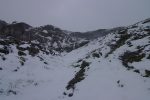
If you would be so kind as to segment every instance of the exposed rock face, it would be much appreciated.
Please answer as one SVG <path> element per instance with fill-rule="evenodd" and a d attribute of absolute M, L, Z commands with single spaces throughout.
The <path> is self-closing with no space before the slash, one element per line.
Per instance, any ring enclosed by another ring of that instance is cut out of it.
<path fill-rule="evenodd" d="M 31 26 L 27 24 L 22 22 L 23 23 L 19 23 L 4 25 L 0 30 L 0 35 L 2 35 L 4 37 L 9 37 L 9 36 L 13 37 L 17 40 L 23 40 L 27 38 L 27 34 L 25 34 L 27 29 L 31 28 Z"/>
<path fill-rule="evenodd" d="M 8 24 L 4 21 L 0 20 L 0 31 L 1 29 L 1 28 L 7 25 Z"/>
<path fill-rule="evenodd" d="M 3 21 L 1 26 L 2 26 L 0 30 L 0 38 L 4 40 L 0 41 L 8 44 L 12 44 L 13 43 L 18 45 L 17 47 L 19 47 L 19 45 L 23 44 L 27 43 L 28 44 L 33 48 L 34 47 L 35 49 L 35 47 L 39 50 L 45 53 L 50 54 L 58 54 L 65 51 L 65 52 L 69 52 L 82 46 L 83 46 L 88 43 L 88 41 L 83 39 L 81 40 L 80 40 L 77 38 L 72 37 L 64 32 L 64 31 L 59 28 L 55 27 L 51 25 L 47 25 L 39 27 L 34 28 L 27 24 L 22 22 L 20 23 L 15 23 L 17 22 L 10 24 L 5 24 Z M 8 40 L 9 38 L 9 42 Z"/>

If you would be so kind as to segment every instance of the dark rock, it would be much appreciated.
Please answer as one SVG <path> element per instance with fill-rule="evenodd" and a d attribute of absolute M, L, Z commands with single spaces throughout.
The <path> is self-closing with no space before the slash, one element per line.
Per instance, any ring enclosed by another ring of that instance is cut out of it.
<path fill-rule="evenodd" d="M 92 56 L 95 57 L 100 58 L 100 55 L 97 53 L 93 53 Z"/>
<path fill-rule="evenodd" d="M 139 73 L 141 72 L 137 69 L 135 69 L 134 72 Z"/>
<path fill-rule="evenodd" d="M 17 95 L 17 92 L 13 90 L 9 90 L 8 93 L 8 94 L 13 93 L 11 94 Z"/>
<path fill-rule="evenodd" d="M 73 93 L 68 94 L 69 97 L 72 97 L 73 95 Z"/>
<path fill-rule="evenodd" d="M 0 53 L 9 54 L 9 50 L 7 49 L 1 49 L 0 47 Z"/>
<path fill-rule="evenodd" d="M 21 56 L 26 56 L 26 54 L 24 52 L 20 51 L 18 51 L 18 55 Z"/>
<path fill-rule="evenodd" d="M 67 95 L 65 91 L 63 94 L 63 95 Z"/>
<path fill-rule="evenodd" d="M 0 70 L 2 70 L 4 69 L 0 67 Z"/>
<path fill-rule="evenodd" d="M 150 59 L 150 53 L 147 58 L 148 59 Z"/>
<path fill-rule="evenodd" d="M 128 51 L 124 53 L 124 54 L 120 56 L 120 58 L 122 61 L 122 63 L 128 70 L 133 69 L 135 68 L 133 66 L 129 66 L 128 63 L 139 62 L 145 57 L 145 54 L 144 53 L 140 53 L 142 52 L 138 50 L 139 51 L 132 52 Z"/>
<path fill-rule="evenodd" d="M 15 69 L 14 72 L 17 72 L 19 70 Z"/>
<path fill-rule="evenodd" d="M 150 77 L 150 70 L 145 70 L 145 76 L 143 77 Z"/>
<path fill-rule="evenodd" d="M 49 64 L 46 62 L 44 62 L 44 64 Z"/>

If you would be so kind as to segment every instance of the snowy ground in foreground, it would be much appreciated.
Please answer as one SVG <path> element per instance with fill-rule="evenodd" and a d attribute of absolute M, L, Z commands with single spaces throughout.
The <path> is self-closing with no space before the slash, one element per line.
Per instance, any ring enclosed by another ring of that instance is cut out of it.
<path fill-rule="evenodd" d="M 81 48 L 73 51 L 61 57 L 54 57 L 44 56 L 45 60 L 48 62 L 48 66 L 40 63 L 38 58 L 35 58 L 27 61 L 23 68 L 21 68 L 19 72 L 15 72 L 8 74 L 8 72 L 5 72 L 1 73 L 3 80 L 1 81 L 11 81 L 5 83 L 10 83 L 14 81 L 15 84 L 10 85 L 10 88 L 14 88 L 20 92 L 16 95 L 0 95 L 0 100 L 94 100 L 92 99 L 101 100 L 99 99 L 106 100 L 149 100 L 150 96 L 150 82 L 149 78 L 145 78 L 140 76 L 139 74 L 131 72 L 126 70 L 119 61 L 115 59 L 111 59 L 111 63 L 109 59 L 100 58 L 94 59 L 89 59 L 89 62 L 92 62 L 91 66 L 90 64 L 90 68 L 86 73 L 87 77 L 81 82 L 80 82 L 75 86 L 77 87 L 75 90 L 73 97 L 68 97 L 63 95 L 63 93 L 68 82 L 70 80 L 74 77 L 75 71 L 79 69 L 77 69 L 72 67 L 72 63 L 80 59 L 85 57 L 86 53 L 90 52 L 98 46 L 91 44 L 91 45 L 84 48 Z M 13 54 L 11 59 L 15 59 Z M 13 65 L 16 62 L 12 62 Z M 29 56 L 28 59 L 30 58 Z"/>

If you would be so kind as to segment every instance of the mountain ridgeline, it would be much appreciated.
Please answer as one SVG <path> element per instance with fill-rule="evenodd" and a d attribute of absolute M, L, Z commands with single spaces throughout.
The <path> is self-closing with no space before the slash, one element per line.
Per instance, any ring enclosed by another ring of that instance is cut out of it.
<path fill-rule="evenodd" d="M 7 22 L 0 20 L 0 42 L 2 45 L 17 44 L 17 49 L 21 49 L 18 45 L 29 44 L 31 48 L 24 48 L 24 50 L 28 50 L 27 49 L 32 52 L 32 51 L 36 51 L 32 53 L 29 53 L 33 55 L 36 54 L 40 51 L 44 52 L 45 53 L 55 55 L 55 54 L 59 54 L 62 52 L 69 52 L 73 50 L 83 46 L 90 42 L 92 40 L 105 36 L 110 33 L 113 32 L 119 31 L 126 30 L 126 27 L 121 27 L 110 29 L 100 29 L 95 31 L 83 32 L 71 32 L 65 31 L 59 28 L 52 25 L 48 25 L 37 27 L 33 27 L 23 22 L 13 22 L 12 24 L 8 24 Z M 0 51 L 4 51 L 5 53 L 5 49 Z M 34 50 L 29 50 L 31 49 L 33 49 Z M 7 49 L 6 51 L 8 51 Z M 23 50 L 23 47 L 22 49 Z"/>
<path fill-rule="evenodd" d="M 59 28 L 55 27 L 51 25 L 47 25 L 35 28 L 27 24 L 22 22 L 20 23 L 15 23 L 17 22 L 10 24 L 5 23 L 7 22 L 1 21 L 0 22 L 0 36 L 1 40 L 0 43 L 6 45 L 13 44 L 17 44 L 17 48 L 21 50 L 22 49 L 27 50 L 27 49 L 32 52 L 33 50 L 34 52 L 30 54 L 36 54 L 40 51 L 42 51 L 44 53 L 51 54 L 55 55 L 65 51 L 65 52 L 69 52 L 72 51 L 72 50 L 80 47 L 83 46 L 89 42 L 88 40 L 82 39 L 82 41 L 79 40 L 79 39 L 72 37 L 64 32 L 64 31 Z M 30 48 L 20 48 L 19 45 L 23 45 L 24 44 L 28 44 L 32 47 Z"/>

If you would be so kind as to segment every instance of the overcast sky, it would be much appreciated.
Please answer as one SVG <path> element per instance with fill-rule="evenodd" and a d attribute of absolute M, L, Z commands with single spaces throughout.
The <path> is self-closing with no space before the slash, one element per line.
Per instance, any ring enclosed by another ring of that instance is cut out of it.
<path fill-rule="evenodd" d="M 7 22 L 11 22 L 15 20 L 20 22 L 21 21 L 25 22 L 33 26 L 38 26 L 42 25 L 51 24 L 59 27 L 63 29 L 66 29 L 72 31 L 84 31 L 93 30 L 101 28 L 110 28 L 118 26 L 129 25 L 141 20 L 145 19 L 150 17 L 150 0 L 0 0 L 0 19 L 7 21 Z"/>

